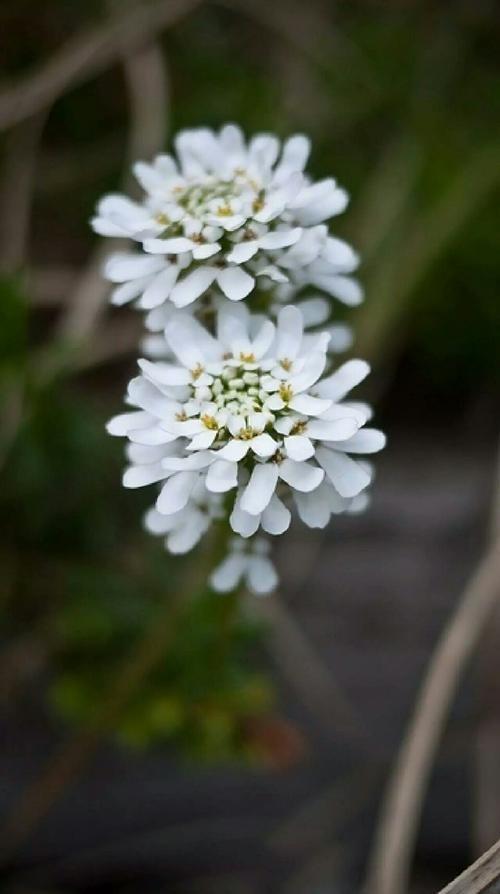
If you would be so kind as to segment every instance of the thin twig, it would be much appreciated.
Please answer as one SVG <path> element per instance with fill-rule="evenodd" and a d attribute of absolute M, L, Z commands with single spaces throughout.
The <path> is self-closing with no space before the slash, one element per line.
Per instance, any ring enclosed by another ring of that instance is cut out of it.
<path fill-rule="evenodd" d="M 0 183 L 0 266 L 10 272 L 20 269 L 26 260 L 27 247 L 34 181 L 34 177 L 40 141 L 46 118 L 46 112 L 42 111 L 17 127 L 9 134 L 6 144 L 2 167 L 2 177 Z"/>
<path fill-rule="evenodd" d="M 267 599 L 255 600 L 253 604 L 255 613 L 260 617 L 271 623 L 270 639 L 272 647 L 272 657 L 277 663 L 285 678 L 293 687 L 306 707 L 335 733 L 336 738 L 342 734 L 361 742 L 368 740 L 361 720 L 356 714 L 339 686 L 335 683 L 332 676 L 278 594 L 274 594 Z"/>
<path fill-rule="evenodd" d="M 151 39 L 161 30 L 175 23 L 199 6 L 202 0 L 160 0 L 154 3 L 142 3 L 125 15 L 120 11 L 115 20 L 70 39 L 49 61 L 24 79 L 0 93 L 0 130 L 4 130 L 46 108 L 70 88 L 102 72 L 118 60 L 124 51 L 131 54 Z"/>
<path fill-rule="evenodd" d="M 474 853 L 481 854 L 492 844 L 500 834 L 500 782 L 499 753 L 500 743 L 499 682 L 500 606 L 498 606 L 490 623 L 481 653 L 478 673 L 480 694 L 480 706 L 476 737 L 474 804 L 472 829 Z M 497 455 L 496 484 L 490 518 L 490 535 L 492 540 L 500 536 L 500 448 Z"/>
<path fill-rule="evenodd" d="M 500 839 L 473 864 L 467 868 L 464 872 L 438 893 L 440 894 L 497 894 L 500 889 L 498 882 L 500 878 Z"/>
<path fill-rule="evenodd" d="M 465 590 L 457 607 L 438 643 L 428 668 L 414 712 L 389 781 L 376 831 L 365 889 L 367 894 L 402 894 L 406 889 L 422 806 L 437 747 L 441 737 L 451 703 L 464 668 L 500 596 L 500 539 L 498 539 L 482 561 Z"/>
<path fill-rule="evenodd" d="M 168 126 L 169 80 L 163 53 L 158 45 L 152 44 L 130 57 L 123 50 L 123 64 L 128 93 L 130 116 L 130 125 L 124 175 L 124 188 L 128 188 L 130 184 L 130 164 L 134 159 L 151 156 L 159 151 L 164 142 Z M 93 253 L 78 283 L 60 323 L 59 334 L 63 339 L 81 342 L 89 336 L 104 306 L 109 287 L 102 275 L 102 266 L 107 255 L 121 243 L 118 239 L 109 244 L 101 242 Z"/>

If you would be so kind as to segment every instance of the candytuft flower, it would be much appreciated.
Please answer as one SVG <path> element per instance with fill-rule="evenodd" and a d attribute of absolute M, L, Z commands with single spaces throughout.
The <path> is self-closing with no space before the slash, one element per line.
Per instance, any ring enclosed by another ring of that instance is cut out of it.
<path fill-rule="evenodd" d="M 304 135 L 293 136 L 282 145 L 272 134 L 258 134 L 247 143 L 238 127 L 229 123 L 217 133 L 207 129 L 181 131 L 175 142 L 176 156 L 160 155 L 150 164 L 138 161 L 133 170 L 146 194 L 141 204 L 120 195 L 106 195 L 99 203 L 92 224 L 95 231 L 104 236 L 124 237 L 133 240 L 143 253 L 120 252 L 109 258 L 103 273 L 115 285 L 111 301 L 117 305 L 136 300 L 141 309 L 151 310 L 169 301 L 177 308 L 187 307 L 211 290 L 234 302 L 247 298 L 259 284 L 266 289 L 274 284 L 290 283 L 300 289 L 310 285 L 352 306 L 362 300 L 361 288 L 351 276 L 359 261 L 356 254 L 344 241 L 330 237 L 324 221 L 344 211 L 349 197 L 331 177 L 314 183 L 304 170 L 311 147 Z"/>

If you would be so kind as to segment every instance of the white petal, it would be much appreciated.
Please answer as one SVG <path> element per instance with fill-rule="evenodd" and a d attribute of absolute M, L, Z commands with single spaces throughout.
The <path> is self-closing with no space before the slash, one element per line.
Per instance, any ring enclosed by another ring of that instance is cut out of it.
<path fill-rule="evenodd" d="M 330 343 L 329 347 L 332 352 L 339 353 L 347 351 L 352 346 L 354 339 L 352 328 L 348 325 L 339 323 L 340 324 L 334 324 L 328 327 L 328 331 L 330 335 Z"/>
<path fill-rule="evenodd" d="M 250 162 L 256 165 L 258 169 L 263 175 L 267 174 L 276 161 L 279 152 L 280 144 L 277 138 L 271 134 L 258 134 L 251 139 L 249 147 L 249 156 Z"/>
<path fill-rule="evenodd" d="M 350 277 L 334 274 L 316 275 L 311 280 L 312 284 L 338 299 L 347 305 L 351 307 L 359 305 L 363 299 L 363 291 L 358 281 Z"/>
<path fill-rule="evenodd" d="M 303 319 L 300 310 L 296 307 L 292 305 L 288 305 L 279 312 L 277 326 L 276 347 L 275 351 L 276 355 L 279 359 L 283 359 L 294 360 L 299 353 L 302 341 L 303 331 Z"/>
<path fill-rule="evenodd" d="M 305 415 L 314 416 L 319 415 L 327 411 L 331 404 L 330 400 L 325 400 L 314 397 L 308 394 L 298 394 L 289 401 L 289 407 L 297 412 Z"/>
<path fill-rule="evenodd" d="M 187 384 L 191 382 L 191 376 L 190 371 L 181 367 L 166 363 L 149 361 L 145 359 L 138 360 L 139 368 L 154 382 L 160 384 L 174 386 L 178 386 Z"/>
<path fill-rule="evenodd" d="M 243 241 L 235 245 L 232 249 L 226 256 L 227 261 L 233 264 L 241 264 L 246 262 L 252 258 L 256 254 L 259 249 L 259 242 L 256 240 L 250 240 L 246 241 Z"/>
<path fill-rule="evenodd" d="M 154 425 L 149 428 L 133 430 L 129 430 L 128 437 L 130 438 L 131 442 L 146 446 L 155 446 L 167 444 L 172 442 L 177 439 L 177 435 L 169 433 L 164 430 L 158 425 Z"/>
<path fill-rule="evenodd" d="M 104 277 L 112 282 L 121 283 L 134 279 L 158 272 L 164 267 L 164 259 L 145 255 L 121 253 L 117 253 L 109 258 L 105 264 L 104 269 Z"/>
<path fill-rule="evenodd" d="M 215 591 L 224 593 L 234 590 L 237 586 L 245 571 L 247 563 L 247 558 L 241 554 L 234 554 L 227 557 L 212 573 L 210 580 L 210 584 Z"/>
<path fill-rule="evenodd" d="M 161 490 L 155 506 L 159 512 L 167 515 L 178 511 L 186 505 L 197 481 L 199 474 L 195 471 L 182 471 L 171 476 Z"/>
<path fill-rule="evenodd" d="M 276 463 L 257 464 L 253 471 L 249 482 L 241 498 L 241 508 L 245 511 L 253 515 L 257 515 L 263 512 L 270 500 L 274 492 L 278 478 L 278 469 Z"/>
<path fill-rule="evenodd" d="M 217 312 L 217 337 L 227 349 L 233 350 L 233 345 L 248 342 L 248 334 L 249 314 L 248 310 L 244 304 L 228 304 L 224 302 Z"/>
<path fill-rule="evenodd" d="M 151 424 L 152 418 L 149 413 L 140 411 L 121 414 L 112 418 L 106 425 L 106 429 L 109 434 L 115 436 L 126 436 L 130 430 L 141 427 L 146 428 Z"/>
<path fill-rule="evenodd" d="M 350 438 L 342 443 L 342 450 L 348 453 L 374 453 L 380 451 L 386 445 L 386 437 L 382 432 L 376 429 L 362 429 Z"/>
<path fill-rule="evenodd" d="M 324 469 L 331 482 L 340 495 L 344 497 L 352 497 L 357 495 L 370 483 L 371 475 L 358 463 L 346 455 L 340 452 L 321 447 L 316 449 L 316 456 L 318 461 Z"/>
<path fill-rule="evenodd" d="M 192 255 L 195 260 L 204 260 L 217 254 L 221 250 L 221 246 L 217 241 L 212 243 L 196 244 L 192 250 Z"/>
<path fill-rule="evenodd" d="M 312 419 L 308 425 L 308 434 L 314 438 L 327 441 L 344 442 L 357 432 L 359 427 L 357 420 L 353 417 L 345 417 L 334 420 Z M 347 450 L 344 443 L 342 443 L 342 449 Z"/>
<path fill-rule="evenodd" d="M 250 442 L 237 439 L 232 439 L 224 447 L 217 451 L 217 456 L 229 461 L 238 463 L 247 454 L 250 447 Z"/>
<path fill-rule="evenodd" d="M 208 490 L 214 493 L 222 493 L 228 491 L 237 486 L 238 467 L 236 462 L 231 462 L 222 459 L 216 461 L 209 467 L 206 479 L 206 486 Z"/>
<path fill-rule="evenodd" d="M 150 533 L 157 535 L 162 535 L 168 533 L 178 523 L 179 517 L 183 511 L 168 516 L 160 513 L 154 508 L 149 509 L 144 518 L 144 528 Z"/>
<path fill-rule="evenodd" d="M 328 319 L 330 312 L 330 303 L 324 298 L 318 297 L 302 300 L 297 306 L 302 314 L 305 328 L 321 325 Z"/>
<path fill-rule="evenodd" d="M 195 435 L 186 449 L 189 451 L 200 451 L 209 449 L 213 443 L 217 435 L 217 432 L 213 430 L 205 430 Z"/>
<path fill-rule="evenodd" d="M 171 264 L 164 270 L 159 273 L 145 290 L 140 303 L 143 309 L 151 309 L 163 303 L 169 296 L 178 276 L 179 270 L 178 265 Z"/>
<path fill-rule="evenodd" d="M 246 578 L 249 590 L 257 595 L 264 595 L 273 591 L 278 586 L 278 577 L 274 567 L 270 559 L 264 556 L 252 556 L 248 561 Z"/>
<path fill-rule="evenodd" d="M 277 442 L 266 432 L 251 439 L 250 444 L 254 453 L 261 457 L 270 457 L 275 453 L 278 446 Z"/>
<path fill-rule="evenodd" d="M 294 393 L 297 394 L 305 390 L 315 384 L 323 372 L 326 364 L 326 354 L 322 352 L 316 352 L 307 356 L 303 369 L 296 375 L 291 376 L 289 380 Z"/>
<path fill-rule="evenodd" d="M 172 456 L 165 457 L 162 463 L 163 468 L 169 471 L 195 471 L 206 468 L 213 462 L 213 456 L 207 452 L 199 452 L 184 457 Z"/>
<path fill-rule="evenodd" d="M 252 515 L 241 509 L 240 499 L 237 499 L 229 519 L 231 527 L 235 532 L 244 538 L 250 537 L 256 532 L 259 527 L 260 521 L 260 515 Z"/>
<path fill-rule="evenodd" d="M 366 361 L 355 359 L 345 363 L 331 375 L 324 379 L 316 385 L 315 390 L 320 397 L 329 398 L 336 402 L 340 400 L 353 388 L 362 381 L 368 375 L 370 368 Z"/>
<path fill-rule="evenodd" d="M 217 274 L 217 281 L 221 289 L 228 299 L 235 301 L 239 301 L 245 298 L 253 289 L 255 282 L 254 278 L 241 268 L 237 266 L 232 266 L 224 269 Z"/>
<path fill-rule="evenodd" d="M 133 465 L 147 464 L 160 461 L 162 460 L 172 445 L 159 445 L 155 446 L 147 445 L 141 445 L 134 443 L 129 443 L 126 449 L 128 458 Z"/>
<path fill-rule="evenodd" d="M 327 239 L 325 247 L 322 253 L 322 257 L 330 264 L 334 265 L 343 272 L 352 272 L 359 264 L 359 257 L 349 244 L 343 240 L 329 236 Z"/>
<path fill-rule="evenodd" d="M 112 291 L 110 300 L 113 305 L 120 306 L 138 297 L 143 291 L 150 281 L 150 276 L 143 277 L 125 282 L 117 287 Z"/>
<path fill-rule="evenodd" d="M 270 502 L 262 515 L 261 523 L 264 530 L 271 535 L 280 535 L 288 529 L 291 519 L 291 513 L 281 500 L 274 494 Z"/>
<path fill-rule="evenodd" d="M 129 401 L 145 410 L 153 416 L 159 419 L 163 418 L 172 410 L 177 406 L 167 398 L 149 381 L 141 376 L 137 376 L 129 382 L 127 392 Z"/>
<path fill-rule="evenodd" d="M 160 463 L 152 463 L 147 465 L 131 466 L 125 470 L 122 483 L 125 488 L 136 488 L 148 485 L 161 480 L 165 478 L 167 474 Z"/>
<path fill-rule="evenodd" d="M 263 323 L 252 342 L 251 351 L 255 356 L 258 361 L 260 359 L 266 354 L 274 339 L 275 333 L 275 325 L 269 320 L 263 321 Z"/>
<path fill-rule="evenodd" d="M 335 180 L 329 178 L 303 188 L 291 205 L 295 212 L 296 219 L 301 225 L 310 226 L 318 224 L 332 216 L 339 214 L 346 208 L 348 201 L 348 196 L 345 191 L 337 187 Z"/>
<path fill-rule="evenodd" d="M 148 253 L 155 254 L 180 254 L 184 252 L 189 251 L 193 248 L 195 244 L 192 240 L 185 237 L 166 238 L 168 239 L 154 238 L 144 240 L 143 245 L 144 250 Z"/>
<path fill-rule="evenodd" d="M 310 493 L 305 493 L 295 492 L 294 497 L 301 520 L 310 528 L 324 528 L 328 524 L 331 514 L 328 498 L 327 489 L 324 484 Z"/>
<path fill-rule="evenodd" d="M 216 278 L 217 270 L 214 268 L 206 266 L 201 266 L 186 275 L 183 279 L 178 281 L 171 292 L 170 299 L 177 307 L 183 307 L 191 303 L 206 291 Z"/>
<path fill-rule="evenodd" d="M 314 490 L 322 482 L 324 475 L 323 470 L 306 462 L 296 462 L 291 459 L 285 459 L 279 466 L 279 477 L 287 483 L 292 488 L 304 492 L 308 492 Z"/>
<path fill-rule="evenodd" d="M 281 410 L 285 407 L 285 403 L 278 393 L 275 393 L 268 398 L 265 403 L 266 408 L 272 411 L 277 411 Z"/>
<path fill-rule="evenodd" d="M 173 530 L 171 532 L 167 538 L 167 547 L 170 552 L 175 555 L 182 555 L 194 548 L 208 528 L 211 520 L 201 512 L 192 512 L 184 524 Z"/>
<path fill-rule="evenodd" d="M 296 134 L 284 142 L 281 159 L 275 171 L 275 177 L 284 171 L 303 171 L 307 161 L 310 151 L 310 140 L 304 135 L 300 134 Z"/>
<path fill-rule="evenodd" d="M 212 337 L 205 327 L 186 312 L 177 312 L 166 326 L 165 333 L 170 348 L 183 365 L 191 369 L 195 368 L 198 363 L 203 366 L 207 363 L 220 359 L 221 349 L 216 339 Z"/>
<path fill-rule="evenodd" d="M 302 228 L 293 228 L 295 229 L 270 231 L 259 239 L 260 247 L 269 250 L 275 250 L 293 245 L 298 241 L 302 233 Z"/>
<path fill-rule="evenodd" d="M 300 462 L 311 458 L 314 454 L 315 450 L 309 438 L 302 435 L 293 435 L 285 438 L 284 442 L 287 453 L 292 459 Z"/>

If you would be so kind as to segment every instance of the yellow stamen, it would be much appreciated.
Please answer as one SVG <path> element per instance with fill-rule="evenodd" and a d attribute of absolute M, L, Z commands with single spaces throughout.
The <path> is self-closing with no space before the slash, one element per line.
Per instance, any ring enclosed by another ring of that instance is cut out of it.
<path fill-rule="evenodd" d="M 191 370 L 191 374 L 194 381 L 195 381 L 201 376 L 204 371 L 203 367 L 199 362 L 193 370 Z"/>
<path fill-rule="evenodd" d="M 187 416 L 186 412 L 183 410 L 175 414 L 175 417 L 177 421 L 181 422 L 186 421 L 188 417 Z"/>
<path fill-rule="evenodd" d="M 279 394 L 282 400 L 286 403 L 290 401 L 293 395 L 293 391 L 290 385 L 285 383 L 281 383 L 279 390 Z"/>
<path fill-rule="evenodd" d="M 201 421 L 206 428 L 210 430 L 218 430 L 218 423 L 214 417 L 204 413 L 201 417 Z"/>
<path fill-rule="evenodd" d="M 302 435 L 307 429 L 307 423 L 303 421 L 297 421 L 293 426 L 290 431 L 290 435 Z"/>
<path fill-rule="evenodd" d="M 255 363 L 255 355 L 252 353 L 248 353 L 240 352 L 240 360 L 245 363 Z"/>
<path fill-rule="evenodd" d="M 289 372 L 291 369 L 293 365 L 293 361 L 285 357 L 280 362 L 281 367 L 286 371 Z"/>
<path fill-rule="evenodd" d="M 238 434 L 238 438 L 242 440 L 251 440 L 256 434 L 252 428 L 248 427 L 240 429 Z"/>

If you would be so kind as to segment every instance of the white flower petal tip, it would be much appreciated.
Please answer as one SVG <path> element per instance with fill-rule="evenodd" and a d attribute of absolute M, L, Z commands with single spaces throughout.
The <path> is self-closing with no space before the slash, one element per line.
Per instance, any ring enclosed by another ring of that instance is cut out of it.
<path fill-rule="evenodd" d="M 230 545 L 228 555 L 212 573 L 210 579 L 211 586 L 217 593 L 229 593 L 243 586 L 256 596 L 263 596 L 271 594 L 276 588 L 278 584 L 278 575 L 267 553 L 267 543 L 258 539 L 245 543 L 241 541 L 234 541 Z"/>

